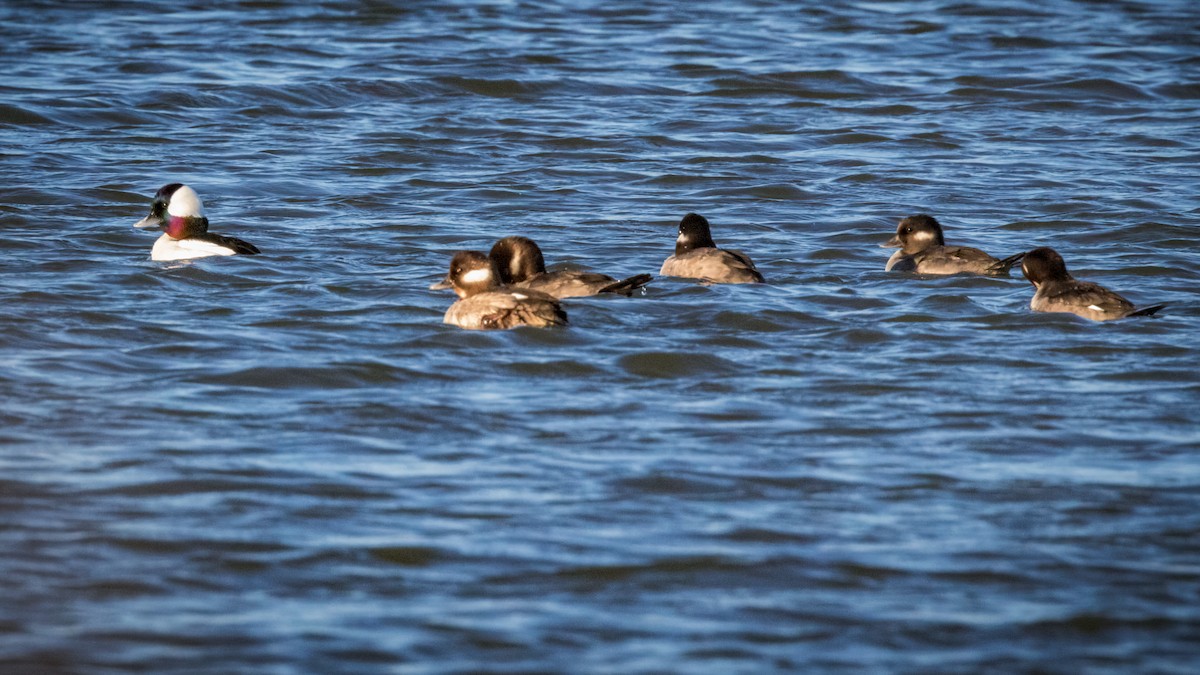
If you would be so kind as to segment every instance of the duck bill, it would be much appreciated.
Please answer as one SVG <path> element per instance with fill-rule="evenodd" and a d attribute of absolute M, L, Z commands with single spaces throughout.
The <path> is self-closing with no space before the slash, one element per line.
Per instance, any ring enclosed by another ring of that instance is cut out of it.
<path fill-rule="evenodd" d="M 879 246 L 885 248 L 900 248 L 904 245 L 900 242 L 899 235 L 895 235 L 885 242 L 880 243 Z"/>
<path fill-rule="evenodd" d="M 164 224 L 163 220 L 153 215 L 148 215 L 132 225 L 136 228 L 148 229 L 151 228 L 161 228 Z"/>
<path fill-rule="evenodd" d="M 449 276 L 427 287 L 431 290 L 438 290 L 451 289 L 452 287 L 451 280 Z"/>

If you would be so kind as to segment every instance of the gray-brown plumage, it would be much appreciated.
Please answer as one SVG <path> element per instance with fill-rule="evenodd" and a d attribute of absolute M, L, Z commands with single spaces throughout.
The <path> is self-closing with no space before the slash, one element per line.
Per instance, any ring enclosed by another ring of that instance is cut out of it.
<path fill-rule="evenodd" d="M 515 288 L 523 288 L 539 291 L 560 299 L 610 293 L 628 296 L 653 279 L 650 274 L 638 274 L 622 280 L 606 275 L 592 272 L 566 271 L 547 272 L 540 247 L 531 239 L 521 236 L 510 236 L 499 240 L 492 247 L 489 256 L 495 264 L 502 284 Z"/>
<path fill-rule="evenodd" d="M 704 217 L 694 213 L 687 213 L 680 222 L 674 255 L 667 258 L 660 269 L 660 275 L 699 279 L 714 283 L 764 283 L 764 277 L 756 268 L 749 256 L 739 251 L 718 249 L 712 238 L 709 222 Z"/>
<path fill-rule="evenodd" d="M 1020 261 L 1024 252 L 999 260 L 977 248 L 945 245 L 941 224 L 934 217 L 924 214 L 905 217 L 898 223 L 896 234 L 880 246 L 901 248 L 888 259 L 885 271 L 904 271 L 922 274 L 943 275 L 966 273 L 984 275 L 1008 275 L 1013 265 Z"/>
<path fill-rule="evenodd" d="M 447 277 L 430 288 L 452 288 L 459 298 L 446 312 L 443 319 L 445 323 L 469 329 L 507 329 L 519 326 L 547 327 L 568 325 L 567 315 L 555 298 L 541 292 L 527 289 L 512 289 L 500 287 L 498 282 L 499 276 L 491 259 L 485 254 L 475 251 L 460 251 L 453 256 Z"/>
<path fill-rule="evenodd" d="M 1043 312 L 1072 313 L 1097 322 L 1135 316 L 1151 316 L 1166 305 L 1160 304 L 1139 309 L 1131 302 L 1120 295 L 1095 283 L 1076 280 L 1069 274 L 1062 256 L 1051 248 L 1041 247 L 1028 252 L 1025 256 L 1022 267 L 1023 273 L 1036 289 L 1030 305 L 1032 311 Z"/>

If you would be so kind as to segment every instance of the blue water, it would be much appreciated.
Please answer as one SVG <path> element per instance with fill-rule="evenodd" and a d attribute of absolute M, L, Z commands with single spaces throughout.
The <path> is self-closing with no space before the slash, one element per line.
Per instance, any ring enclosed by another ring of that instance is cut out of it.
<path fill-rule="evenodd" d="M 0 671 L 17 673 L 656 672 L 1196 672 L 1200 667 L 1200 303 L 1200 9 L 1192 2 L 696 2 L 290 3 L 266 1 L 215 3 L 7 3 L 0 7 L 0 304 Z M 718 243 L 751 253 L 769 284 L 715 287 L 657 278 L 643 296 L 569 301 L 570 329 L 478 333 L 441 324 L 453 296 L 430 290 L 454 252 L 518 233 L 537 239 L 551 264 L 624 275 L 658 271 L 686 211 L 707 215 Z M 1061 252 L 1076 276 L 1105 284 L 1140 304 L 1169 303 L 1159 317 L 1103 323 L 1028 311 L 1033 289 L 1023 278 L 924 278 L 882 271 L 897 220 L 920 211 L 938 216 L 950 241 L 1005 255 L 1047 244 Z M 264 255 L 165 263 L 148 260 L 155 233 L 132 229 L 161 185 L 179 180 L 201 193 L 214 231 L 254 242 Z"/>

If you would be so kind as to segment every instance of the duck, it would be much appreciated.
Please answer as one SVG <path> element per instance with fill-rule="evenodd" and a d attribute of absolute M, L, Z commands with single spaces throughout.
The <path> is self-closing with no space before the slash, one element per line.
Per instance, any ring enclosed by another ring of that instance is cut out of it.
<path fill-rule="evenodd" d="M 993 276 L 1009 276 L 1011 268 L 1023 257 L 1024 251 L 1002 259 L 998 259 L 977 248 L 945 245 L 941 223 L 927 213 L 904 217 L 897 226 L 896 234 L 879 246 L 900 249 L 891 255 L 885 267 L 885 271 L 899 271 L 933 275 L 946 275 L 963 273 Z"/>
<path fill-rule="evenodd" d="M 1036 290 L 1030 304 L 1031 310 L 1037 312 L 1070 313 L 1095 321 L 1104 321 L 1136 316 L 1152 316 L 1167 305 L 1163 303 L 1139 308 L 1122 296 L 1093 282 L 1076 280 L 1068 271 L 1064 260 L 1058 252 L 1048 247 L 1039 247 L 1026 253 L 1022 263 L 1022 272 Z"/>
<path fill-rule="evenodd" d="M 559 299 L 607 294 L 618 294 L 628 297 L 653 279 L 650 274 L 639 274 L 620 280 L 600 273 L 564 270 L 552 272 L 547 272 L 542 251 L 536 242 L 524 236 L 510 236 L 498 240 L 490 250 L 489 257 L 495 264 L 499 274 L 500 283 L 509 287 L 536 290 Z"/>
<path fill-rule="evenodd" d="M 749 256 L 742 252 L 717 248 L 712 238 L 709 221 L 697 213 L 688 213 L 680 220 L 674 255 L 665 259 L 659 275 L 698 279 L 711 283 L 739 284 L 744 283 L 764 283 L 764 277 L 756 268 Z"/>
<path fill-rule="evenodd" d="M 208 232 L 208 220 L 205 215 L 202 202 L 194 189 L 181 183 L 169 183 L 155 192 L 150 214 L 133 225 L 138 228 L 159 228 L 164 231 L 151 249 L 151 261 L 166 261 L 190 259 L 212 256 L 253 255 L 262 253 L 256 246 L 238 238 Z"/>
<path fill-rule="evenodd" d="M 555 297 L 537 290 L 505 288 L 499 284 L 500 275 L 492 259 L 481 251 L 459 251 L 453 255 L 447 276 L 440 282 L 430 285 L 431 289 L 451 288 L 460 299 L 450 306 L 442 318 L 444 323 L 472 330 L 509 329 L 520 326 L 551 327 L 568 325 L 568 316 Z"/>

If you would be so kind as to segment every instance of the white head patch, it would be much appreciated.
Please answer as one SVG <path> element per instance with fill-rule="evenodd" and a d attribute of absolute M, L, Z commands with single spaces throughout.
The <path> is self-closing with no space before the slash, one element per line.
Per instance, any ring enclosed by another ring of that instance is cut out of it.
<path fill-rule="evenodd" d="M 188 186 L 184 185 L 176 189 L 177 190 L 171 195 L 168 207 L 168 214 L 172 216 L 181 217 L 203 216 L 204 214 L 202 202 L 195 191 Z"/>
<path fill-rule="evenodd" d="M 487 282 L 491 277 L 491 270 L 487 268 L 481 268 L 472 270 L 462 275 L 461 282 L 470 284 Z"/>
<path fill-rule="evenodd" d="M 936 236 L 934 232 L 926 230 L 919 230 L 910 234 L 910 240 L 916 243 L 920 243 L 924 244 L 934 241 Z"/>

